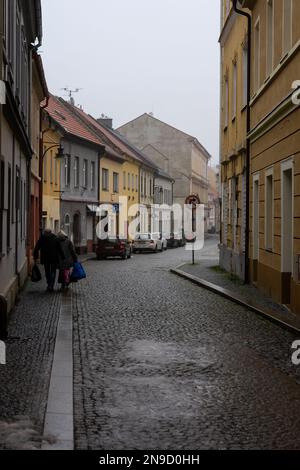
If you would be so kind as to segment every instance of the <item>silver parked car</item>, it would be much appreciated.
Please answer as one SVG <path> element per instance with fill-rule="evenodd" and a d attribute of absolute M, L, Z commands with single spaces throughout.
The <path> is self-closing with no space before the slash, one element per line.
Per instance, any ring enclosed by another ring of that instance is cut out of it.
<path fill-rule="evenodd" d="M 141 252 L 143 251 L 158 252 L 158 251 L 162 252 L 164 248 L 162 238 L 160 234 L 158 233 L 144 233 L 136 236 L 135 240 L 133 242 L 133 253 Z"/>

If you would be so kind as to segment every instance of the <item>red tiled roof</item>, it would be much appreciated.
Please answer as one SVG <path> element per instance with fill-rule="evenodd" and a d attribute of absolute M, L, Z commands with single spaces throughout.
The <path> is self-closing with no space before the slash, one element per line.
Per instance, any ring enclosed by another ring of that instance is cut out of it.
<path fill-rule="evenodd" d="M 106 138 L 122 152 L 140 162 L 143 162 L 143 160 L 137 156 L 134 152 L 119 139 L 107 128 L 103 125 L 102 125 L 95 119 L 91 116 L 86 113 L 82 110 L 80 108 L 74 107 L 74 109 L 81 117 L 84 120 L 92 126 L 99 132 L 103 134 Z"/>
<path fill-rule="evenodd" d="M 65 131 L 67 133 L 72 135 L 83 139 L 92 143 L 100 146 L 104 146 L 103 142 L 94 134 L 82 123 L 80 119 L 76 118 L 75 112 L 73 113 L 57 98 L 52 95 L 50 95 L 48 106 L 45 110 L 50 116 L 53 120 L 57 122 Z"/>

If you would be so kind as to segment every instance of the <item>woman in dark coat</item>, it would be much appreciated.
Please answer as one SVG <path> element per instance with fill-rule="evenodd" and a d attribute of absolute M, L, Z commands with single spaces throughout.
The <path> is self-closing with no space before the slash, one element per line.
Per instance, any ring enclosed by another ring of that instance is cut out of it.
<path fill-rule="evenodd" d="M 78 259 L 75 251 L 74 246 L 70 239 L 68 237 L 66 233 L 61 230 L 58 234 L 57 238 L 61 248 L 61 253 L 63 253 L 63 256 L 59 255 L 59 277 L 58 281 L 61 285 L 62 289 L 69 286 L 70 282 L 71 268 L 73 267 L 74 263 L 78 261 Z"/>
<path fill-rule="evenodd" d="M 48 287 L 47 288 L 48 292 L 53 292 L 56 278 L 56 272 L 59 259 L 63 259 L 64 254 L 63 253 L 60 245 L 56 236 L 52 232 L 50 228 L 46 228 L 43 234 L 38 241 L 36 245 L 34 250 L 33 255 L 35 262 L 38 260 L 40 252 L 40 262 L 44 265 L 46 278 Z"/>

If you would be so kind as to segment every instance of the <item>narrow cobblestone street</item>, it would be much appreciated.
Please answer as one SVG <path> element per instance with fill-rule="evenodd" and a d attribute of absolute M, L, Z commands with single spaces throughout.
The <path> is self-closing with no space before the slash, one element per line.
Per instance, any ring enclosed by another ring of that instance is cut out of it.
<path fill-rule="evenodd" d="M 73 297 L 75 369 L 75 444 L 77 449 L 254 449 L 298 449 L 300 444 L 300 371 L 291 362 L 291 344 L 296 339 L 294 335 L 242 308 L 171 274 L 168 269 L 190 259 L 190 254 L 182 248 L 155 255 L 137 255 L 130 261 L 109 260 L 100 262 L 91 261 L 86 264 L 88 279 L 77 285 Z M 203 255 L 211 255 L 209 242 Z"/>
<path fill-rule="evenodd" d="M 294 335 L 241 307 L 170 273 L 170 268 L 189 261 L 191 255 L 183 248 L 162 253 L 136 255 L 130 260 L 89 261 L 85 264 L 87 279 L 74 286 L 72 296 L 74 368 L 74 428 L 76 449 L 179 449 L 298 449 L 300 444 L 300 368 L 291 364 L 291 343 L 298 338 Z M 29 282 L 11 318 L 7 348 L 7 365 L 0 368 L 0 448 L 39 448 L 41 444 L 56 333 L 61 301 L 61 294 L 45 294 L 43 283 L 34 286 Z M 202 260 L 215 256 L 215 240 L 210 239 L 201 254 Z"/>

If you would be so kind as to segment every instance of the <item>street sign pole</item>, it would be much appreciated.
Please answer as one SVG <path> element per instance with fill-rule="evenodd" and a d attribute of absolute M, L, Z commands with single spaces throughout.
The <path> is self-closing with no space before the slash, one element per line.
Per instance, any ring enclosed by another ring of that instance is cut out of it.
<path fill-rule="evenodd" d="M 192 231 L 194 235 L 196 232 L 196 213 L 197 207 L 200 203 L 200 199 L 198 195 L 191 195 L 186 198 L 185 204 L 192 206 Z M 186 241 L 193 243 L 192 252 L 192 264 L 195 265 L 195 246 L 196 238 L 192 239 Z"/>

